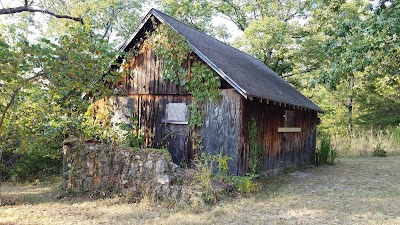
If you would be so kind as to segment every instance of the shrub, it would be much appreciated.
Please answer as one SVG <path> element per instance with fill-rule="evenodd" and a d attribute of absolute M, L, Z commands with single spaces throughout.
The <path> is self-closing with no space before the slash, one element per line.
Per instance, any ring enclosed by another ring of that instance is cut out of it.
<path fill-rule="evenodd" d="M 144 134 L 143 133 L 140 128 L 139 122 L 135 116 L 134 116 L 130 118 L 130 123 L 118 123 L 119 127 L 126 133 L 124 134 L 125 144 L 123 144 L 127 147 L 139 148 L 144 146 L 145 138 Z"/>
<path fill-rule="evenodd" d="M 259 175 L 251 174 L 247 176 L 231 176 L 230 179 L 229 183 L 233 186 L 234 190 L 235 190 L 241 193 L 252 193 L 257 192 L 260 188 L 260 184 L 257 179 L 258 179 Z"/>
<path fill-rule="evenodd" d="M 202 152 L 199 156 L 194 159 L 194 163 L 196 167 L 196 173 L 195 175 L 198 181 L 201 188 L 211 189 L 211 179 L 216 178 L 219 180 L 225 180 L 228 175 L 228 161 L 231 159 L 227 156 L 223 156 L 219 154 L 213 155 Z M 219 170 L 214 174 L 215 168 Z"/>
<path fill-rule="evenodd" d="M 213 192 L 211 188 L 211 180 L 215 180 L 227 183 L 232 186 L 234 190 L 240 193 L 252 193 L 257 191 L 261 188 L 258 179 L 260 175 L 256 174 L 250 174 L 246 176 L 228 176 L 228 162 L 230 159 L 229 157 L 220 155 L 221 154 L 212 155 L 205 153 L 201 153 L 198 158 L 197 156 L 194 161 L 196 168 L 196 172 L 195 176 L 198 181 L 200 188 L 206 189 L 205 199 L 208 203 L 213 196 L 214 198 L 216 193 Z"/>
<path fill-rule="evenodd" d="M 387 156 L 387 152 L 383 149 L 381 145 L 383 144 L 379 143 L 376 147 L 375 149 L 374 147 L 373 156 L 376 157 L 385 157 Z"/>
<path fill-rule="evenodd" d="M 329 135 L 325 134 L 323 134 L 321 139 L 319 147 L 317 149 L 317 162 L 323 164 L 330 164 L 330 165 L 334 164 L 334 162 L 337 156 L 336 150 L 333 147 L 331 143 L 331 139 Z"/>
<path fill-rule="evenodd" d="M 40 179 L 50 175 L 59 174 L 62 165 L 60 157 L 57 157 L 44 154 L 42 152 L 36 151 L 37 152 L 32 152 L 21 155 L 16 161 L 15 165 L 10 171 L 11 178 L 15 181 L 32 181 L 36 179 Z"/>

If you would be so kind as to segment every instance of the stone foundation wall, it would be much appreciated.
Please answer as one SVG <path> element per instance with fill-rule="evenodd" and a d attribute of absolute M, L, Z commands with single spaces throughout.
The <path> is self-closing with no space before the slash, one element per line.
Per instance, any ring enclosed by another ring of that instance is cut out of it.
<path fill-rule="evenodd" d="M 157 201 L 182 201 L 189 196 L 179 182 L 179 169 L 177 165 L 171 162 L 167 153 L 161 150 L 153 149 L 134 150 L 127 148 L 119 148 L 87 143 L 80 143 L 73 140 L 63 142 L 64 155 L 63 178 L 63 186 L 64 190 L 70 193 L 90 193 L 97 192 L 104 195 L 112 193 L 118 193 L 135 200 L 139 200 L 145 196 Z"/>

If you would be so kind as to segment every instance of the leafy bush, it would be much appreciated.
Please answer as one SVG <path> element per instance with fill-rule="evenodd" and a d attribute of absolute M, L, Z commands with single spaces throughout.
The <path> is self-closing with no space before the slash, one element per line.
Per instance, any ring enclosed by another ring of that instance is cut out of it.
<path fill-rule="evenodd" d="M 211 189 L 211 181 L 213 178 L 217 178 L 220 180 L 225 180 L 228 174 L 228 161 L 231 159 L 227 156 L 223 156 L 219 154 L 212 155 L 202 152 L 199 156 L 194 159 L 194 163 L 196 167 L 196 173 L 195 175 L 198 181 L 201 188 Z M 219 170 L 214 175 L 214 169 L 216 168 Z"/>
<path fill-rule="evenodd" d="M 43 153 L 38 151 L 30 153 L 21 155 L 16 161 L 15 165 L 10 169 L 10 175 L 12 180 L 20 182 L 21 181 L 32 181 L 36 179 L 40 179 L 50 175 L 59 174 L 61 169 L 62 161 L 60 157 L 56 157 L 49 155 L 41 154 Z"/>
<path fill-rule="evenodd" d="M 241 193 L 252 193 L 258 191 L 260 188 L 260 183 L 257 181 L 260 175 L 256 174 L 250 174 L 247 176 L 228 176 L 228 162 L 230 159 L 229 157 L 220 155 L 221 154 L 212 155 L 205 153 L 201 153 L 200 156 L 195 158 L 194 162 L 196 166 L 196 172 L 195 176 L 198 181 L 200 187 L 206 189 L 206 201 L 212 198 L 209 196 L 214 196 L 211 187 L 211 181 L 214 180 L 227 183 L 227 184 L 232 185 L 233 189 Z M 214 170 L 217 169 L 217 171 Z"/>
<path fill-rule="evenodd" d="M 330 164 L 330 165 L 334 164 L 334 162 L 337 156 L 336 150 L 333 147 L 331 143 L 331 138 L 329 135 L 325 134 L 323 134 L 321 139 L 319 147 L 317 149 L 317 162 L 323 164 Z"/>
<path fill-rule="evenodd" d="M 375 149 L 374 147 L 373 156 L 376 157 L 385 157 L 387 156 L 387 152 L 383 149 L 381 145 L 383 144 L 379 143 L 376 147 Z"/>
<path fill-rule="evenodd" d="M 234 190 L 235 190 L 241 193 L 252 193 L 257 192 L 260 188 L 260 184 L 257 180 L 259 177 L 259 175 L 251 174 L 247 176 L 231 176 L 230 179 L 229 183 L 233 186 Z"/>
<path fill-rule="evenodd" d="M 120 123 L 118 124 L 121 129 L 125 132 L 124 137 L 124 141 L 125 141 L 124 145 L 127 147 L 139 148 L 144 146 L 145 137 L 144 136 L 140 129 L 139 123 L 136 117 L 134 116 L 130 118 L 130 123 Z"/>

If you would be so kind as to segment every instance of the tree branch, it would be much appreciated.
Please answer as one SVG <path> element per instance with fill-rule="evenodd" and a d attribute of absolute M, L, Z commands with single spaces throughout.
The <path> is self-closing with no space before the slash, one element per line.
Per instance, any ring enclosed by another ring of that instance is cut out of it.
<path fill-rule="evenodd" d="M 39 12 L 45 14 L 47 14 L 53 16 L 57 18 L 62 18 L 71 20 L 79 22 L 83 25 L 84 24 L 83 19 L 81 16 L 77 17 L 75 17 L 67 15 L 60 15 L 47 10 L 41 9 L 37 9 L 29 7 L 29 5 L 27 5 L 27 1 L 25 1 L 25 5 L 20 7 L 8 8 L 6 8 L 0 9 L 0 15 L 10 14 L 14 14 L 24 12 Z"/>
<path fill-rule="evenodd" d="M 35 75 L 24 80 L 23 84 L 16 88 L 11 95 L 9 102 L 7 104 L 2 112 L 2 114 L 0 120 L 0 132 L 2 129 L 3 123 L 6 116 L 7 112 L 11 106 L 17 96 L 18 92 L 22 89 L 24 85 L 33 80 L 39 77 L 41 77 L 45 76 L 45 73 L 43 72 L 39 72 L 39 73 Z"/>
<path fill-rule="evenodd" d="M 22 87 L 21 85 L 20 87 L 19 87 L 14 90 L 10 100 L 4 109 L 2 113 L 2 115 L 0 119 L 0 132 L 7 112 L 14 101 L 16 97 L 18 92 L 19 92 Z"/>
<path fill-rule="evenodd" d="M 318 68 L 312 67 L 314 68 L 305 69 L 307 70 L 300 71 L 297 73 L 290 73 L 282 76 L 283 78 L 292 76 L 296 75 L 305 74 L 303 73 L 308 73 Z"/>

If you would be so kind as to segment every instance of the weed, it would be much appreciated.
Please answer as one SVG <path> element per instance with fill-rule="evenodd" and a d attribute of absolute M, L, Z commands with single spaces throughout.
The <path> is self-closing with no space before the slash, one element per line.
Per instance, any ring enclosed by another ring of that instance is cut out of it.
<path fill-rule="evenodd" d="M 247 176 L 231 176 L 230 179 L 230 183 L 233 185 L 234 189 L 241 193 L 253 193 L 259 191 L 261 186 L 259 182 L 257 180 L 259 177 L 260 176 L 255 174 L 251 174 Z"/>
<path fill-rule="evenodd" d="M 318 163 L 325 164 L 330 164 L 330 165 L 334 164 L 334 162 L 337 156 L 336 150 L 333 147 L 331 143 L 331 138 L 329 135 L 325 134 L 323 134 L 321 139 L 319 148 L 317 150 L 317 159 Z"/>
<path fill-rule="evenodd" d="M 390 134 L 391 132 L 391 137 L 393 142 L 398 145 L 400 145 L 400 124 L 396 127 L 392 128 Z"/>
<path fill-rule="evenodd" d="M 337 151 L 339 157 L 357 157 L 361 156 L 366 157 L 371 156 L 371 151 L 368 150 L 374 149 L 380 142 L 384 147 L 385 145 L 385 150 L 388 154 L 393 155 L 400 155 L 400 126 L 395 127 L 389 127 L 385 129 L 354 129 L 350 135 L 346 133 L 333 133 L 331 137 L 332 144 Z"/>
<path fill-rule="evenodd" d="M 118 125 L 125 133 L 124 137 L 125 141 L 125 146 L 128 147 L 139 148 L 144 146 L 145 137 L 144 136 L 140 129 L 140 126 L 138 121 L 136 117 L 132 116 L 130 119 L 130 123 L 118 123 Z"/>
<path fill-rule="evenodd" d="M 375 149 L 374 147 L 373 156 L 376 157 L 386 157 L 387 155 L 386 151 L 382 148 L 382 144 L 380 142 L 376 147 Z"/>

